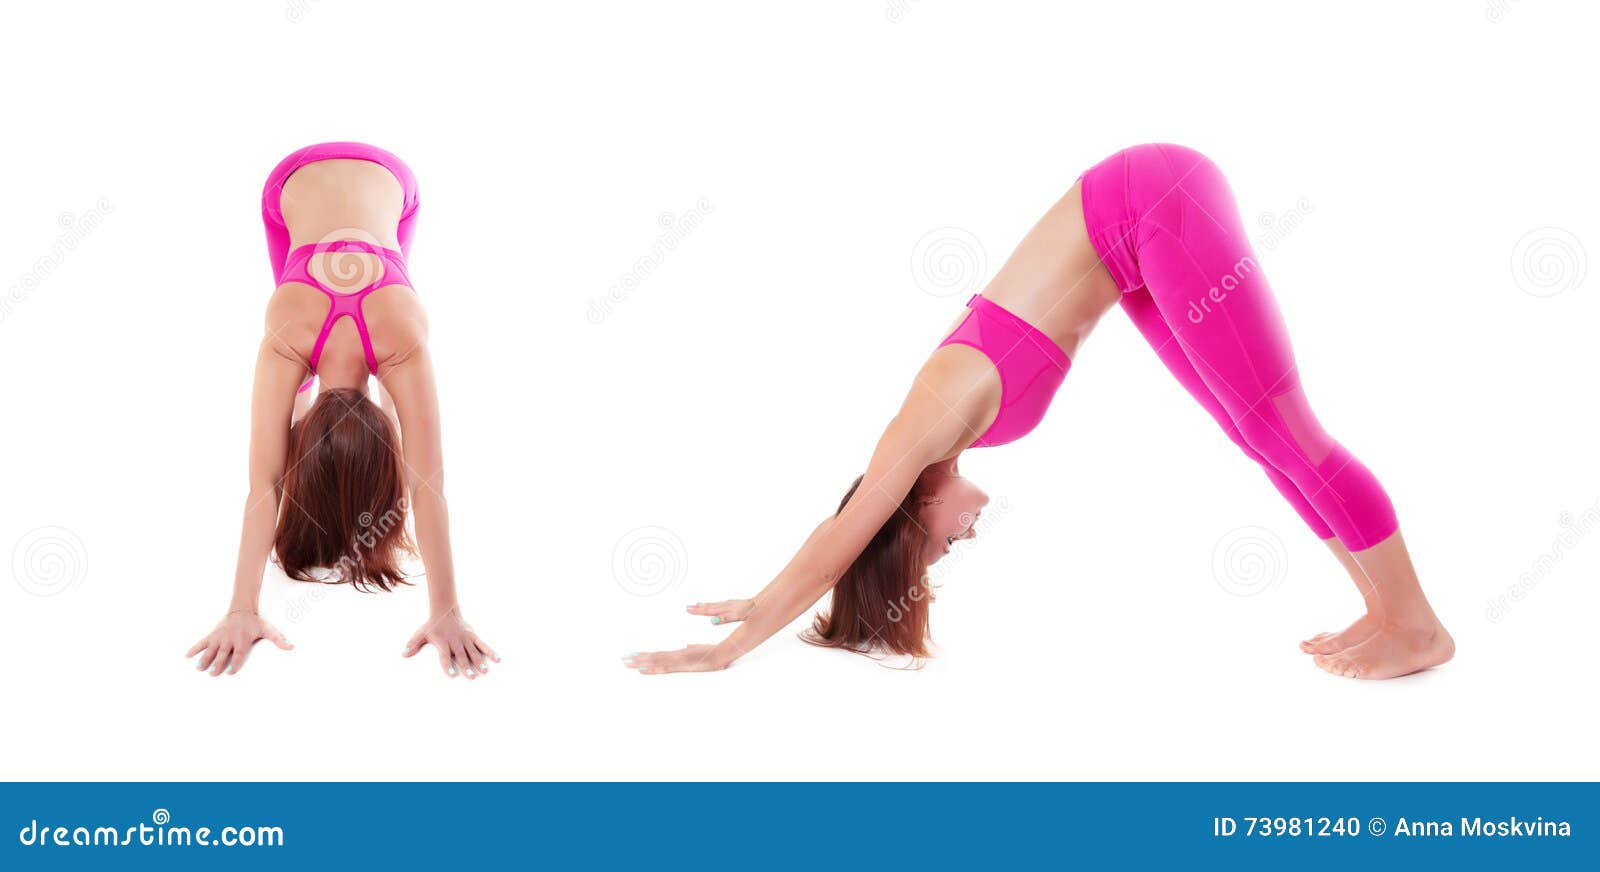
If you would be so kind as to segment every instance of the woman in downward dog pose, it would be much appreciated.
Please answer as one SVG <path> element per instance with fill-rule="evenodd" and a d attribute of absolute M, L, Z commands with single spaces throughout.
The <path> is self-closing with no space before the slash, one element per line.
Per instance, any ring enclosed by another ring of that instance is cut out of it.
<path fill-rule="evenodd" d="M 1105 311 L 1119 302 L 1168 368 L 1272 482 L 1347 570 L 1365 601 L 1366 613 L 1342 631 L 1317 635 L 1299 646 L 1325 671 L 1352 678 L 1384 679 L 1423 670 L 1450 660 L 1455 647 L 1421 590 L 1388 496 L 1372 473 L 1324 430 L 1308 406 L 1279 309 L 1255 260 L 1225 178 L 1207 158 L 1186 147 L 1155 144 L 1125 149 L 1089 169 L 1032 230 L 923 366 L 909 394 L 836 514 L 821 523 L 786 567 L 753 599 L 690 606 L 689 612 L 740 625 L 718 645 L 628 656 L 624 663 L 647 674 L 723 669 L 775 633 L 832 590 L 830 611 L 817 615 L 807 639 L 819 645 L 924 656 L 928 605 L 925 571 L 957 539 L 969 538 L 987 497 L 957 472 L 956 459 L 965 448 L 1006 444 L 1024 436 L 1039 423 L 1083 339 Z"/>
<path fill-rule="evenodd" d="M 256 641 L 267 639 L 286 651 L 293 646 L 256 611 L 265 563 L 272 554 L 290 578 L 307 582 L 348 583 L 362 590 L 389 590 L 407 582 L 397 566 L 402 555 L 414 550 L 406 529 L 408 511 L 415 512 L 415 540 L 426 571 L 431 615 L 405 645 L 405 657 L 432 643 L 448 676 L 478 677 L 497 656 L 463 621 L 456 597 L 445 499 L 438 409 L 425 315 L 406 270 L 418 203 L 415 177 L 402 161 L 385 150 L 357 143 L 328 143 L 303 148 L 282 160 L 266 181 L 262 207 L 276 289 L 267 306 L 265 332 L 257 356 L 253 389 L 249 484 L 231 604 L 216 628 L 189 651 L 212 676 L 239 671 Z M 375 376 L 382 408 L 368 397 L 369 376 Z"/>

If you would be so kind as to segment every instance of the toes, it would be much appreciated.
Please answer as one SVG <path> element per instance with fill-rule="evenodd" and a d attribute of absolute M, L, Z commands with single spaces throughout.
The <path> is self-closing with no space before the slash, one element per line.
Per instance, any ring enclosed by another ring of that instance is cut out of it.
<path fill-rule="evenodd" d="M 1318 654 L 1314 656 L 1314 662 L 1317 666 L 1325 671 L 1335 675 L 1343 675 L 1345 666 L 1348 661 L 1344 658 L 1328 654 Z"/>
<path fill-rule="evenodd" d="M 1322 655 L 1333 655 L 1347 647 L 1340 636 L 1324 634 L 1324 638 L 1312 641 L 1308 648 L 1310 653 Z"/>
<path fill-rule="evenodd" d="M 1338 676 L 1349 678 L 1361 678 L 1366 668 L 1352 658 L 1335 655 L 1332 656 L 1325 656 L 1319 664 L 1325 671 Z"/>
<path fill-rule="evenodd" d="M 1335 654 L 1351 646 L 1350 641 L 1347 637 L 1347 631 L 1341 632 L 1326 632 L 1320 633 L 1300 643 L 1301 650 L 1306 653 L 1316 655 L 1330 655 Z"/>

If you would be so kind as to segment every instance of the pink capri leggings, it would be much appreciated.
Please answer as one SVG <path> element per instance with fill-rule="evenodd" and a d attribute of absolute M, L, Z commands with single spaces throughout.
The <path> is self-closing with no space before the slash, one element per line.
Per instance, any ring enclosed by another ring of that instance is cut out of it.
<path fill-rule="evenodd" d="M 1122 306 L 1171 372 L 1265 473 L 1320 539 L 1335 537 L 1351 552 L 1367 549 L 1389 537 L 1398 528 L 1393 506 L 1378 480 L 1358 459 L 1325 432 L 1306 401 L 1281 313 L 1251 248 L 1228 185 L 1216 166 L 1201 154 L 1181 146 L 1156 144 L 1127 148 L 1094 166 L 1080 178 L 1082 204 L 1091 242 L 1123 292 Z"/>

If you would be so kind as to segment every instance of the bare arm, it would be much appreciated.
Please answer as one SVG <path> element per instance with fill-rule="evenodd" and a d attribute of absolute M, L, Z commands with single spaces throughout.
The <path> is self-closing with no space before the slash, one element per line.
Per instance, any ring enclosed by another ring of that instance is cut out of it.
<path fill-rule="evenodd" d="M 229 610 L 256 609 L 266 561 L 271 551 L 278 510 L 277 488 L 285 467 L 291 418 L 303 365 L 293 354 L 270 337 L 264 340 L 258 353 L 252 400 L 252 420 L 249 456 L 249 487 L 235 577 L 234 594 Z"/>
<path fill-rule="evenodd" d="M 417 542 L 426 572 L 429 600 L 429 618 L 405 646 L 405 657 L 417 653 L 424 644 L 433 644 L 439 655 L 441 668 L 447 675 L 474 678 L 488 671 L 488 662 L 500 660 L 493 650 L 479 639 L 463 619 L 459 605 L 449 531 L 448 505 L 444 493 L 444 467 L 439 409 L 432 360 L 425 342 L 418 342 L 410 353 L 386 364 L 379 377 L 392 402 L 401 437 L 401 448 Z"/>
<path fill-rule="evenodd" d="M 988 361 L 968 348 L 937 351 L 923 367 L 902 406 L 879 440 L 859 488 L 841 511 L 820 523 L 790 562 L 756 597 L 749 614 L 733 633 L 716 646 L 693 646 L 680 652 L 635 655 L 630 665 L 648 673 L 721 669 L 758 646 L 814 605 L 837 582 L 902 502 L 926 467 L 957 454 L 981 432 L 978 423 L 994 414 L 999 384 Z"/>
<path fill-rule="evenodd" d="M 444 469 L 439 411 L 431 356 L 423 343 L 402 359 L 390 364 L 381 375 L 383 386 L 392 398 L 400 427 L 402 456 L 418 545 L 426 571 L 431 614 L 440 615 L 457 608 L 453 561 L 450 547 L 448 509 L 444 494 Z"/>
<path fill-rule="evenodd" d="M 200 653 L 199 668 L 217 675 L 225 671 L 238 672 L 256 639 L 267 638 L 285 649 L 291 647 L 278 631 L 261 619 L 257 612 L 265 565 L 272 548 L 279 505 L 277 486 L 285 467 L 290 422 L 296 400 L 296 389 L 305 366 L 292 351 L 270 335 L 262 341 L 256 363 L 252 401 L 249 459 L 249 490 L 244 507 L 232 596 L 227 613 L 214 631 L 191 649 L 188 656 Z"/>

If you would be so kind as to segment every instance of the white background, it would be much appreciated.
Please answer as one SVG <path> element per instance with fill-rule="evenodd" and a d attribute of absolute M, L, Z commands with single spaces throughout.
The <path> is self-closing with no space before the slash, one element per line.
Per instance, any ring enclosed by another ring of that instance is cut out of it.
<path fill-rule="evenodd" d="M 793 778 L 1600 778 L 1592 735 L 1598 535 L 1569 532 L 1600 516 L 1595 407 L 1596 247 L 1592 4 L 1545 2 L 1389 4 L 971 4 L 932 0 L 785 5 L 600 3 L 556 9 L 297 0 L 251 4 L 13 4 L 5 14 L 0 355 L 0 634 L 5 649 L 0 772 L 12 778 L 290 779 Z M 1458 659 L 1433 673 L 1381 684 L 1325 676 L 1294 643 L 1355 618 L 1360 601 L 1336 564 L 1114 310 L 1082 351 L 1045 424 L 1018 445 L 966 455 L 962 468 L 996 499 L 980 536 L 939 569 L 938 658 L 918 673 L 807 647 L 785 632 L 725 673 L 646 678 L 620 668 L 619 655 L 720 637 L 682 604 L 756 592 L 835 504 L 943 329 L 1077 173 L 1119 147 L 1158 139 L 1202 149 L 1227 171 L 1290 325 L 1308 394 L 1329 430 L 1378 472 L 1397 505 L 1425 585 L 1459 644 Z M 181 656 L 227 605 L 244 492 L 250 367 L 271 282 L 257 207 L 263 177 L 291 149 L 336 138 L 372 142 L 400 154 L 420 176 L 422 207 L 411 272 L 430 310 L 442 398 L 458 574 L 466 616 L 506 658 L 484 681 L 445 680 L 431 656 L 398 656 L 425 613 L 425 593 L 314 592 L 269 573 L 263 608 L 299 649 L 258 648 L 240 676 L 204 678 Z M 1492 609 L 1522 577 L 1537 583 Z"/>

